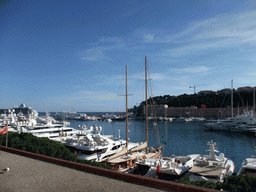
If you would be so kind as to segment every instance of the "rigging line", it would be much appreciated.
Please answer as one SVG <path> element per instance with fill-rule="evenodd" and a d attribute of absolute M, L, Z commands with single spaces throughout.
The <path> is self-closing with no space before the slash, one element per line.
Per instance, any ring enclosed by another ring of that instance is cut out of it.
<path fill-rule="evenodd" d="M 242 107 L 246 106 L 245 105 L 241 96 L 239 92 L 238 93 L 238 94 L 242 102 Z"/>
<path fill-rule="evenodd" d="M 224 98 L 220 107 L 221 109 L 223 105 L 226 97 L 228 95 L 225 94 Z"/>
<path fill-rule="evenodd" d="M 159 130 L 157 125 L 157 121 L 156 112 L 155 103 L 153 97 L 153 91 L 151 81 L 149 81 L 149 85 L 151 97 L 149 98 L 151 103 L 151 108 L 153 112 L 153 125 L 155 130 L 157 142 L 159 146 L 160 144 L 160 139 Z M 151 76 L 149 75 L 148 75 L 149 77 Z"/>
<path fill-rule="evenodd" d="M 135 105 L 137 105 L 138 104 L 139 106 L 142 101 L 141 97 L 141 96 L 139 96 L 141 93 L 141 91 L 138 91 L 143 89 L 139 87 L 142 87 L 140 82 L 142 81 L 138 81 L 136 84 L 135 88 L 135 92 L 134 95 L 136 95 L 135 100 Z M 144 97 L 144 91 L 142 97 L 143 96 L 142 98 L 146 98 Z"/>
<path fill-rule="evenodd" d="M 229 93 L 228 95 L 228 98 L 226 102 L 226 107 L 228 104 L 229 98 L 231 97 Z M 230 102 L 231 104 L 231 100 L 230 98 Z"/>
<path fill-rule="evenodd" d="M 227 95 L 225 94 L 224 98 L 220 107 L 221 109 L 223 105 Z M 220 109 L 219 113 L 218 117 L 219 116 L 221 111 Z"/>

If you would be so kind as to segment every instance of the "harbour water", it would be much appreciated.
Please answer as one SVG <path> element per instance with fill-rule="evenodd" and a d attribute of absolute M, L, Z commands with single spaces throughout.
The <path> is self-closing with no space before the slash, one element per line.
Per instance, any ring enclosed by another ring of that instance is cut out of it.
<path fill-rule="evenodd" d="M 153 122 L 149 120 L 149 146 L 158 146 L 157 137 L 157 132 L 159 133 L 160 143 L 167 142 L 164 150 L 163 157 L 168 157 L 174 155 L 204 154 L 208 154 L 208 149 L 207 142 L 211 140 L 217 143 L 216 149 L 221 152 L 225 154 L 225 156 L 233 160 L 236 166 L 235 170 L 236 174 L 239 170 L 244 159 L 255 155 L 256 136 L 250 136 L 246 134 L 238 133 L 215 131 L 210 131 L 206 130 L 202 122 L 175 122 L 159 121 L 157 124 L 157 129 L 153 126 Z M 84 124 L 88 127 L 95 124 L 103 127 L 102 134 L 109 135 L 119 136 L 119 129 L 120 131 L 120 137 L 125 140 L 126 136 L 125 133 L 126 125 L 125 121 L 114 121 L 110 122 L 100 121 L 70 121 L 70 126 L 76 128 L 80 125 Z M 131 142 L 141 142 L 145 141 L 145 122 L 143 121 L 129 120 L 129 138 Z"/>

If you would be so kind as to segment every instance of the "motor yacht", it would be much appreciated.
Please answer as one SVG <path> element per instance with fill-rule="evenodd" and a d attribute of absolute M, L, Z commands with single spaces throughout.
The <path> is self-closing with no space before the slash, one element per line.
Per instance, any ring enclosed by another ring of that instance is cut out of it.
<path fill-rule="evenodd" d="M 234 127 L 244 124 L 246 124 L 252 122 L 254 117 L 254 112 L 252 109 L 251 111 L 247 111 L 242 114 L 243 115 L 238 115 L 232 118 L 228 118 L 215 120 L 209 121 L 204 124 L 207 129 L 214 130 L 226 131 L 230 131 L 234 130 L 235 131 L 240 129 L 234 129 Z"/>
<path fill-rule="evenodd" d="M 101 135 L 101 133 L 102 127 L 100 126 L 95 125 L 89 130 L 93 129 L 92 132 L 82 136 L 80 136 L 78 140 L 72 140 L 74 141 L 68 140 L 66 141 L 66 145 L 73 146 L 75 149 L 77 154 L 77 158 L 80 160 L 93 160 L 99 162 L 105 161 L 107 158 L 113 155 L 123 149 L 126 145 L 126 141 L 119 138 L 120 139 L 113 139 L 113 135 Z"/>
<path fill-rule="evenodd" d="M 156 178 L 168 180 L 173 180 L 181 178 L 193 165 L 193 162 L 196 157 L 200 155 L 199 154 L 197 155 L 179 156 L 165 157 L 157 158 L 141 159 L 137 159 L 136 163 L 137 165 L 135 169 L 134 168 L 133 173 L 143 175 L 147 177 L 154 178 Z"/>
<path fill-rule="evenodd" d="M 235 165 L 233 161 L 225 157 L 223 153 L 221 153 L 218 155 L 214 154 L 220 152 L 215 149 L 216 143 L 211 140 L 212 141 L 207 144 L 210 148 L 210 154 L 208 155 L 204 155 L 202 154 L 198 156 L 198 157 L 194 159 L 192 168 L 189 170 L 188 175 L 191 180 L 202 180 L 200 179 L 208 180 L 214 182 L 218 181 L 223 182 L 224 178 L 225 178 L 233 174 L 235 169 Z"/>
<path fill-rule="evenodd" d="M 238 175 L 247 175 L 251 176 L 256 177 L 256 156 L 252 156 L 251 158 L 247 158 L 244 160 L 238 173 Z M 256 145 L 255 147 L 255 153 L 256 151 Z"/>

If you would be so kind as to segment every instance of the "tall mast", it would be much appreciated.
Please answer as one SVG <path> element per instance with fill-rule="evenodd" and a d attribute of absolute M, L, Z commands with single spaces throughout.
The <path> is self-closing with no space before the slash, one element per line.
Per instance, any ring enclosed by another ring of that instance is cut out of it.
<path fill-rule="evenodd" d="M 146 143 L 147 141 L 146 153 L 148 153 L 148 108 L 147 93 L 147 59 L 145 55 L 145 98 L 146 96 L 145 101 L 146 101 L 145 108 L 145 115 L 146 131 Z"/>
<path fill-rule="evenodd" d="M 128 150 L 128 87 L 127 89 L 128 85 L 127 80 L 128 80 L 127 75 L 128 75 L 127 64 L 126 67 L 126 146 Z"/>
<path fill-rule="evenodd" d="M 238 104 L 238 116 L 239 114 L 239 102 Z"/>
<path fill-rule="evenodd" d="M 255 110 L 255 89 L 254 87 L 253 96 L 253 114 Z"/>
<path fill-rule="evenodd" d="M 233 117 L 233 80 L 231 80 L 231 103 L 232 115 L 232 119 Z"/>

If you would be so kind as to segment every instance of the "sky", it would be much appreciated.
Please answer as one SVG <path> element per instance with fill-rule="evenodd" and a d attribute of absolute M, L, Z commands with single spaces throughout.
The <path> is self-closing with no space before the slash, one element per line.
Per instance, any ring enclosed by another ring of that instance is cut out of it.
<path fill-rule="evenodd" d="M 224 0 L 207 0 L 203 1 L 179 0 L 160 1 L 154 0 L 111 0 L 107 1 L 79 0 L 68 1 L 64 0 L 35 0 L 31 1 L 23 0 L 1 0 L 0 10 L 0 108 L 11 108 L 22 103 L 40 112 L 60 112 L 64 111 L 91 112 L 120 112 L 125 111 L 125 69 L 127 64 L 128 74 L 128 107 L 131 108 L 145 100 L 145 56 L 147 57 L 149 84 L 148 96 L 156 96 L 190 94 L 194 94 L 194 87 L 196 92 L 207 90 L 215 91 L 231 87 L 231 79 L 235 89 L 246 86 L 254 87 L 256 80 L 256 1 Z"/>

